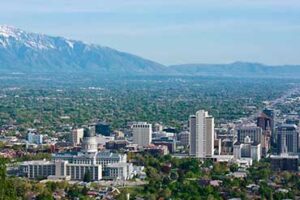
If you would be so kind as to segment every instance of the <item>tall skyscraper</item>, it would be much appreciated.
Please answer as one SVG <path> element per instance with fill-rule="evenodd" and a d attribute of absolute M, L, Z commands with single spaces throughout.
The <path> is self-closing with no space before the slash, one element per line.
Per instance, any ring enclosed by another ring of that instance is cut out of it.
<path fill-rule="evenodd" d="M 208 115 L 208 111 L 200 110 L 196 112 L 195 121 L 196 122 L 195 127 L 195 132 L 191 131 L 191 138 L 190 145 L 191 149 L 190 154 L 198 158 L 202 158 L 211 157 L 214 153 L 214 119 L 212 116 Z"/>
<path fill-rule="evenodd" d="M 189 145 L 190 143 L 189 151 L 191 156 L 196 156 L 196 141 L 195 143 L 196 139 L 196 117 L 195 115 L 191 115 L 189 118 L 189 126 L 190 138 Z"/>
<path fill-rule="evenodd" d="M 282 124 L 284 125 L 280 125 L 277 129 L 277 138 L 278 150 L 278 154 L 285 153 L 293 154 L 297 154 L 298 150 L 298 142 L 299 134 L 296 125 L 286 124 Z"/>
<path fill-rule="evenodd" d="M 262 133 L 267 135 L 271 133 L 271 137 L 273 138 L 273 142 L 275 142 L 275 137 L 276 139 L 274 132 L 275 134 L 275 114 L 274 110 L 265 108 L 267 109 L 264 109 L 261 114 L 257 119 L 257 126 L 261 127 L 263 131 L 264 132 Z"/>
<path fill-rule="evenodd" d="M 137 144 L 140 146 L 148 146 L 152 141 L 152 124 L 149 124 L 145 122 L 139 122 L 137 123 L 132 125 L 133 137 L 133 143 Z"/>
<path fill-rule="evenodd" d="M 275 124 L 275 114 L 274 110 L 270 109 L 264 109 L 263 111 L 257 119 L 257 126 L 262 128 L 263 131 L 261 144 L 262 146 L 262 155 L 266 156 L 269 149 L 271 145 L 271 143 L 274 144 L 276 143 Z"/>

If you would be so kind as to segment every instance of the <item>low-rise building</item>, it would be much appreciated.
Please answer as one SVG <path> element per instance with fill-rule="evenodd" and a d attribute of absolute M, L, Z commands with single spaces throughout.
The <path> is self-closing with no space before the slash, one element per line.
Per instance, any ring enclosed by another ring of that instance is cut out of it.
<path fill-rule="evenodd" d="M 106 149 L 117 150 L 121 149 L 125 149 L 125 148 L 129 143 L 125 140 L 116 140 L 112 141 L 106 142 L 105 147 Z"/>
<path fill-rule="evenodd" d="M 160 155 L 165 155 L 169 154 L 169 152 L 168 147 L 164 145 L 160 145 L 156 146 L 157 145 L 152 145 L 144 149 L 146 153 L 147 151 L 150 154 L 155 156 Z"/>
<path fill-rule="evenodd" d="M 285 153 L 278 155 L 271 155 L 270 157 L 271 165 L 271 169 L 275 171 L 298 171 L 298 162 L 299 158 L 298 155 L 289 155 Z"/>
<path fill-rule="evenodd" d="M 234 156 L 232 155 L 213 155 L 212 158 L 214 161 L 219 162 L 224 162 L 228 163 L 233 161 L 234 160 Z"/>
<path fill-rule="evenodd" d="M 250 137 L 246 135 L 244 143 L 237 142 L 234 144 L 234 148 L 233 152 L 234 156 L 235 159 L 248 158 L 258 161 L 261 159 L 261 144 L 259 143 L 252 143 Z"/>
<path fill-rule="evenodd" d="M 43 142 L 43 135 L 40 134 L 36 132 L 32 129 L 33 130 L 29 130 L 27 136 L 27 140 L 29 143 L 38 144 L 42 144 Z"/>
<path fill-rule="evenodd" d="M 158 138 L 152 139 L 152 143 L 157 146 L 162 145 L 166 146 L 168 147 L 168 151 L 171 153 L 174 153 L 176 150 L 176 140 L 172 138 L 168 137 L 160 137 L 162 138 Z"/>
<path fill-rule="evenodd" d="M 84 179 L 85 175 L 89 175 L 90 179 L 93 181 L 97 181 L 103 179 L 102 175 L 104 172 L 108 176 L 104 178 L 119 179 L 129 179 L 133 173 L 132 164 L 127 162 L 127 155 L 125 154 L 114 153 L 107 151 L 98 151 L 97 144 L 97 137 L 95 137 L 93 132 L 92 132 L 85 128 L 82 144 L 82 148 L 80 152 L 72 152 L 60 153 L 52 154 L 52 161 L 45 161 L 47 160 L 39 161 L 25 162 L 20 165 L 20 174 L 34 179 L 37 178 L 44 178 L 48 177 L 52 179 L 56 179 L 73 180 L 80 181 Z"/>
<path fill-rule="evenodd" d="M 178 135 L 178 139 L 180 143 L 180 145 L 187 146 L 190 144 L 190 132 L 186 131 L 182 132 L 181 131 Z"/>
<path fill-rule="evenodd" d="M 131 179 L 133 175 L 133 167 L 132 163 L 114 163 L 112 164 L 108 164 L 106 167 L 105 176 L 106 174 L 106 179 L 113 179 L 126 180 Z"/>
<path fill-rule="evenodd" d="M 65 179 L 78 180 L 82 181 L 87 172 L 88 173 L 89 173 L 91 180 L 95 181 L 103 179 L 102 178 L 102 167 L 101 165 L 93 164 L 80 164 L 70 163 L 67 161 L 51 161 L 41 160 L 39 161 L 35 161 L 25 162 L 20 165 L 20 170 L 24 176 L 26 176 L 31 179 L 49 178 L 52 179 Z"/>
<path fill-rule="evenodd" d="M 31 179 L 37 179 L 46 178 L 50 175 L 54 175 L 55 173 L 55 166 L 54 162 L 50 161 L 43 160 L 39 160 L 37 161 L 29 161 L 23 162 L 20 166 L 19 170 L 21 175 L 25 176 Z"/>

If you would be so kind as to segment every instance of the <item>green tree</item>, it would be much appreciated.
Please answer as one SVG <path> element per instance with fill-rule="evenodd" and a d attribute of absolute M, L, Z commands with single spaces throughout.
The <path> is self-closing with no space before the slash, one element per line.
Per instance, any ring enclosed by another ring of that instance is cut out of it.
<path fill-rule="evenodd" d="M 74 185 L 70 187 L 67 193 L 68 193 L 68 196 L 72 199 L 76 198 L 74 197 L 79 197 L 81 195 L 81 191 L 79 187 L 76 185 Z"/>
<path fill-rule="evenodd" d="M 170 177 L 169 176 L 165 176 L 162 181 L 163 185 L 163 186 L 167 186 L 171 181 Z"/>
<path fill-rule="evenodd" d="M 167 188 L 165 189 L 160 191 L 160 197 L 164 197 L 162 198 L 167 199 L 171 197 L 172 193 L 173 192 L 169 189 Z"/>
<path fill-rule="evenodd" d="M 90 170 L 87 170 L 84 175 L 83 181 L 86 182 L 91 182 L 92 179 Z"/>
<path fill-rule="evenodd" d="M 86 186 L 84 186 L 81 192 L 83 195 L 87 195 L 87 194 L 89 190 Z"/>
<path fill-rule="evenodd" d="M 0 158 L 0 196 L 1 200 L 3 200 L 5 198 L 6 182 L 6 160 L 4 158 Z"/>
<path fill-rule="evenodd" d="M 157 169 L 153 167 L 148 167 L 146 173 L 147 171 L 147 176 L 151 179 L 155 181 L 157 181 L 161 180 L 161 176 L 159 174 Z"/>
<path fill-rule="evenodd" d="M 230 167 L 230 171 L 232 172 L 236 172 L 238 170 L 238 166 L 235 162 L 234 164 L 231 164 Z"/>
<path fill-rule="evenodd" d="M 39 194 L 36 198 L 36 200 L 54 200 L 53 196 L 52 195 L 49 191 L 44 191 L 43 193 Z"/>
<path fill-rule="evenodd" d="M 0 160 L 0 200 L 12 199 L 17 199 L 15 187 L 14 186 L 12 180 L 8 179 L 6 176 L 6 165 L 7 161 L 6 159 L 1 157 Z"/>
<path fill-rule="evenodd" d="M 55 182 L 48 182 L 47 181 L 46 186 L 49 190 L 49 191 L 53 192 L 56 191 L 57 187 L 58 189 L 58 184 Z"/>

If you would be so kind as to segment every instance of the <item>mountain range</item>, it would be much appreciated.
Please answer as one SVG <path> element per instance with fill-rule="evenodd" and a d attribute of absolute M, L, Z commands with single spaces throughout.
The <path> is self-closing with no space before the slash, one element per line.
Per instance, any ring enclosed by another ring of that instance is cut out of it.
<path fill-rule="evenodd" d="M 274 66 L 264 65 L 259 63 L 239 62 L 235 62 L 228 64 L 194 64 L 174 65 L 170 67 L 179 74 L 185 75 L 202 76 L 230 77 L 254 77 L 252 78 L 258 77 L 291 78 L 300 78 L 300 65 L 288 65 Z"/>
<path fill-rule="evenodd" d="M 61 37 L 56 37 L 40 34 L 28 32 L 11 26 L 2 25 L 0 28 L 0 72 L 13 73 L 81 73 L 81 72 L 118 75 L 174 75 L 197 76 L 247 77 L 287 77 L 300 78 L 300 66 L 293 66 L 289 65 L 279 66 L 269 66 L 258 63 L 237 62 L 229 64 L 190 64 L 167 66 L 158 63 L 129 53 L 119 51 L 111 48 L 93 44 L 89 44 L 79 41 L 71 40 Z"/>
<path fill-rule="evenodd" d="M 39 34 L 26 32 L 20 29 L 8 26 L 0 26 L 0 71 L 29 73 L 34 72 L 44 72 L 95 72 L 113 74 L 143 74 L 162 73 L 166 70 L 164 66 L 155 62 L 127 53 L 118 51 L 107 47 L 103 47 L 99 45 L 87 44 L 80 41 L 70 40 L 60 37 L 55 37 Z"/>

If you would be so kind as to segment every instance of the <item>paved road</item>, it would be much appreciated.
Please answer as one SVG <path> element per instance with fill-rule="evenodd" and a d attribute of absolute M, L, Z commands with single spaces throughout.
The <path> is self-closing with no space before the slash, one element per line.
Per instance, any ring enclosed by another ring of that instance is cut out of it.
<path fill-rule="evenodd" d="M 296 88 L 291 89 L 286 92 L 280 97 L 269 102 L 267 106 L 269 108 L 273 108 L 278 104 L 282 103 L 288 98 L 294 94 L 299 94 L 300 92 L 300 88 L 298 87 Z M 256 120 L 257 116 L 259 116 L 262 111 L 263 110 L 258 110 L 257 112 L 249 116 L 249 117 L 239 119 L 242 121 L 242 124 L 247 124 L 255 122 L 255 118 Z"/>

